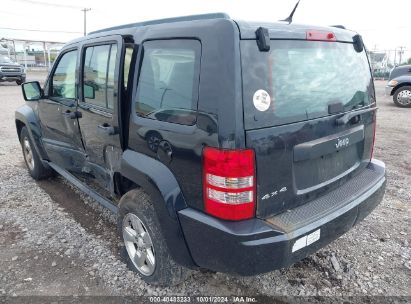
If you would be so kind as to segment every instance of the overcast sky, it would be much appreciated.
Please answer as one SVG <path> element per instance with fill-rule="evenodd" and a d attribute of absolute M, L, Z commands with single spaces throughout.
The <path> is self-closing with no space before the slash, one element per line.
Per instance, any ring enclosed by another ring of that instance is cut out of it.
<path fill-rule="evenodd" d="M 287 17 L 296 2 L 295 0 L 270 1 L 256 0 L 178 0 L 166 1 L 153 0 L 139 1 L 118 0 L 112 1 L 90 0 L 0 0 L 0 38 L 4 37 L 9 38 L 37 39 L 64 42 L 82 35 L 83 29 L 83 13 L 80 9 L 86 7 L 92 9 L 87 14 L 87 32 L 110 26 L 153 19 L 195 14 L 215 12 L 226 12 L 234 19 L 260 21 L 275 21 Z M 341 24 L 362 34 L 368 49 L 394 49 L 402 45 L 411 50 L 411 0 L 374 1 L 370 0 L 302 0 L 294 16 L 294 22 L 319 25 Z M 8 30 L 3 28 L 30 29 L 35 30 L 62 31 L 62 33 Z"/>

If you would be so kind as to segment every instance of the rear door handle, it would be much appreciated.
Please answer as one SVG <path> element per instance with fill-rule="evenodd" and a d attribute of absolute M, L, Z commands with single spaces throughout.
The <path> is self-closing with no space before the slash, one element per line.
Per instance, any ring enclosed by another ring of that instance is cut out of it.
<path fill-rule="evenodd" d="M 65 110 L 67 111 L 60 113 L 65 117 L 71 119 L 81 118 L 82 116 L 81 112 L 77 111 L 73 111 L 73 112 L 69 110 Z"/>
<path fill-rule="evenodd" d="M 118 133 L 116 128 L 106 123 L 103 124 L 98 126 L 98 128 L 99 132 L 103 133 L 107 135 L 114 135 Z"/>

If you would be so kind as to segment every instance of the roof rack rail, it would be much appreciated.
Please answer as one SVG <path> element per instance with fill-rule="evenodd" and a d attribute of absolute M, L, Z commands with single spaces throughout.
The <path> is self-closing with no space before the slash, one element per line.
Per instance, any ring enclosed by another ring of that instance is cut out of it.
<path fill-rule="evenodd" d="M 225 13 L 208 13 L 210 14 L 205 14 L 193 15 L 177 17 L 169 18 L 154 20 L 133 23 L 117 26 L 106 28 L 88 33 L 88 35 L 108 31 L 124 29 L 149 25 L 150 25 L 179 22 L 186 21 L 202 20 L 213 19 L 230 19 L 229 15 Z"/>
<path fill-rule="evenodd" d="M 346 27 L 342 25 L 331 25 L 331 27 L 339 28 L 342 29 L 346 29 Z"/>

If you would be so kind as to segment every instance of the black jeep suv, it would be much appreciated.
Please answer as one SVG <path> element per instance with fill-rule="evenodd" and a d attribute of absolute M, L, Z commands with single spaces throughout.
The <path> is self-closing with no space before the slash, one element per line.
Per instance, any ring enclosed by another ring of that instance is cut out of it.
<path fill-rule="evenodd" d="M 8 56 L 2 55 L 0 53 L 0 82 L 14 82 L 14 81 L 19 85 L 26 81 L 26 74 L 24 68 L 24 67 L 10 59 Z"/>
<path fill-rule="evenodd" d="M 243 275 L 253 275 L 284 267 L 298 261 L 339 237 L 370 213 L 382 201 L 386 181 L 384 163 L 373 158 L 376 117 L 375 93 L 368 60 L 361 37 L 354 32 L 336 27 L 321 27 L 279 23 L 249 23 L 231 20 L 226 14 L 210 14 L 132 24 L 102 30 L 70 42 L 63 48 L 43 88 L 36 82 L 24 83 L 23 92 L 27 103 L 16 111 L 15 121 L 26 164 L 32 177 L 36 179 L 48 177 L 55 171 L 118 215 L 118 227 L 124 242 L 128 265 L 148 282 L 155 284 L 175 284 L 187 275 L 186 269 L 205 269 Z"/>

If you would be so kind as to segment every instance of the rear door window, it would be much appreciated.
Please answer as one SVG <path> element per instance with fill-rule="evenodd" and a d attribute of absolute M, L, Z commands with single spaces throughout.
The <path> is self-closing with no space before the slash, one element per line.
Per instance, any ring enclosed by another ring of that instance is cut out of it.
<path fill-rule="evenodd" d="M 241 41 L 245 119 L 247 129 L 253 128 L 273 126 L 317 118 L 329 115 L 328 110 L 329 105 L 336 104 L 341 104 L 345 112 L 368 105 L 373 91 L 372 80 L 368 62 L 365 51 L 359 53 L 355 51 L 352 44 L 346 43 L 311 41 L 281 40 L 272 40 L 270 52 L 259 52 L 255 41 Z M 262 90 L 269 94 L 268 104 L 260 104 L 258 90 Z"/>
<path fill-rule="evenodd" d="M 148 41 L 143 44 L 143 58 L 141 66 L 136 98 L 135 108 L 136 116 L 157 120 L 186 125 L 193 125 L 196 120 L 196 113 L 198 96 L 200 53 L 200 42 L 195 40 L 164 40 L 162 41 Z"/>
<path fill-rule="evenodd" d="M 87 47 L 85 51 L 85 56 L 83 69 L 83 88 L 84 102 L 111 110 L 113 109 L 114 103 L 115 68 L 117 52 L 117 44 L 108 44 L 106 45 L 102 45 Z"/>

